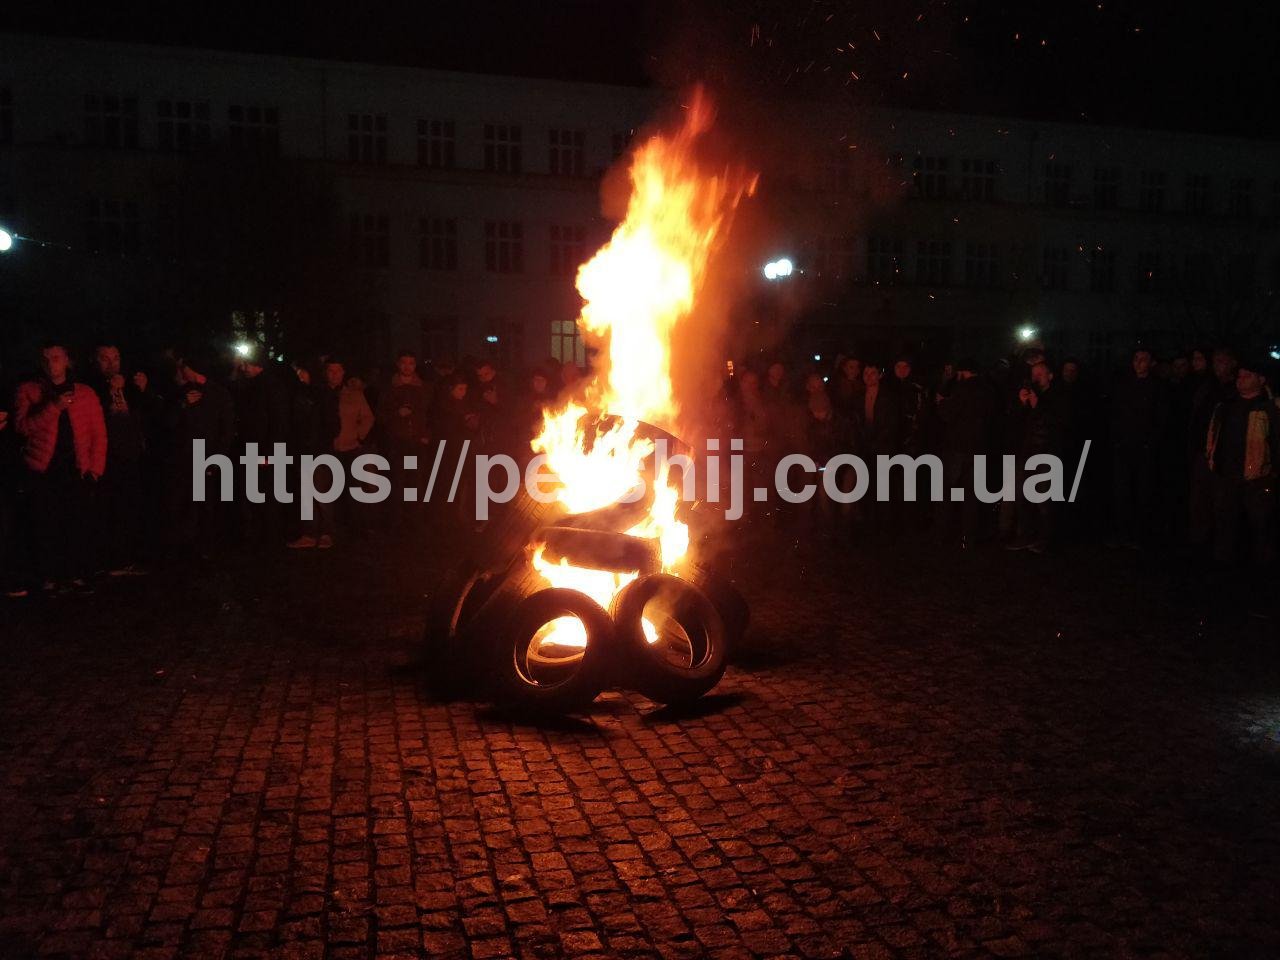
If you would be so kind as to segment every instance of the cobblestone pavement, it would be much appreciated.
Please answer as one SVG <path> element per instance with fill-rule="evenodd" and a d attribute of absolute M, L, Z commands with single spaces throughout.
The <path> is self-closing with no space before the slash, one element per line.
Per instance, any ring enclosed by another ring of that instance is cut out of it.
<path fill-rule="evenodd" d="M 7 605 L 0 647 L 0 957 L 848 957 L 1280 957 L 1280 680 L 1265 622 L 1212 634 L 1197 629 L 1189 589 L 1123 555 L 947 555 L 924 545 L 899 559 L 769 550 L 767 570 L 736 565 L 754 606 L 754 631 L 716 695 L 682 716 L 630 694 L 608 694 L 590 715 L 538 728 L 469 704 L 436 705 L 423 693 L 416 649 L 430 573 L 422 561 L 382 560 L 371 550 L 270 557 L 101 585 L 96 595 Z"/>

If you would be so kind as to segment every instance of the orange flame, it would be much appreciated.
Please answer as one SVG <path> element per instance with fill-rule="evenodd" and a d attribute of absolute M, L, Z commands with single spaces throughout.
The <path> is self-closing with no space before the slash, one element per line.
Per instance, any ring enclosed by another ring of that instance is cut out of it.
<path fill-rule="evenodd" d="M 588 343 L 598 350 L 595 376 L 586 393 L 586 406 L 574 402 L 545 415 L 543 429 L 532 445 L 535 452 L 546 453 L 549 468 L 557 477 L 556 496 L 572 514 L 616 503 L 643 480 L 643 462 L 653 451 L 653 441 L 636 435 L 641 421 L 669 430 L 678 415 L 671 377 L 671 342 L 676 328 L 692 319 L 711 257 L 739 200 L 754 190 L 755 178 L 726 172 L 716 176 L 701 173 L 695 159 L 695 145 L 712 124 L 715 113 L 705 95 L 696 92 L 680 128 L 669 136 L 652 136 L 634 154 L 630 168 L 632 190 L 625 218 L 608 241 L 577 273 L 577 288 L 584 300 L 578 322 Z M 689 529 L 676 518 L 678 495 L 665 473 L 657 478 L 649 514 L 626 533 L 659 540 L 663 570 L 675 570 L 689 549 Z M 582 590 L 605 606 L 635 576 L 549 563 L 538 550 L 533 565 L 551 584 Z M 598 436 L 594 431 L 602 414 L 623 417 Z"/>

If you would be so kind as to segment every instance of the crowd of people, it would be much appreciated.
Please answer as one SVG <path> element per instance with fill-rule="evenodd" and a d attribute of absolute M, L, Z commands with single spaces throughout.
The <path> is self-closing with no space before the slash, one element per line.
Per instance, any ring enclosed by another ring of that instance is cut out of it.
<path fill-rule="evenodd" d="M 936 455 L 944 466 L 945 502 L 905 502 L 897 486 L 881 501 L 873 466 L 869 493 L 857 504 L 842 504 L 821 493 L 806 505 L 750 504 L 746 522 L 874 543 L 885 535 L 917 530 L 965 546 L 992 540 L 1012 549 L 1044 552 L 1069 537 L 1092 536 L 1111 547 L 1139 549 L 1182 543 L 1223 567 L 1242 562 L 1262 570 L 1276 559 L 1276 482 L 1280 467 L 1280 408 L 1269 389 L 1264 365 L 1225 348 L 1197 350 L 1161 361 L 1141 347 L 1119 378 L 1091 377 L 1074 358 L 1053 364 L 1042 350 L 1032 348 L 988 368 L 965 359 L 923 376 L 905 355 L 886 367 L 847 353 L 830 367 L 796 370 L 780 360 L 731 370 L 714 404 L 707 433 L 741 439 L 750 475 L 767 487 L 782 456 L 803 451 L 821 466 L 838 453 L 853 452 L 872 464 L 879 454 Z M 43 347 L 37 374 L 17 385 L 10 409 L 0 409 L 0 582 L 10 597 L 92 590 L 99 577 L 140 575 L 164 557 L 212 550 L 229 543 L 323 550 L 346 538 L 397 536 L 466 537 L 475 527 L 466 495 L 454 505 L 409 503 L 395 494 L 375 509 L 360 509 L 349 496 L 317 507 L 315 517 L 303 523 L 293 505 L 247 498 L 241 470 L 232 502 L 193 499 L 192 442 L 237 460 L 250 442 L 264 455 L 283 442 L 291 455 L 331 453 L 343 465 L 375 449 L 393 465 L 393 488 L 416 487 L 442 441 L 455 451 L 525 454 L 547 407 L 582 385 L 582 369 L 550 361 L 520 376 L 483 359 L 424 364 L 410 350 L 399 353 L 392 374 L 363 376 L 332 355 L 309 365 L 270 362 L 248 349 L 225 378 L 215 358 L 168 350 L 160 364 L 129 365 L 113 342 L 96 346 L 80 374 L 63 343 Z M 1062 457 L 1069 477 L 1088 443 L 1089 455 L 1075 503 L 1032 502 L 1022 492 L 1030 458 L 1043 453 Z M 1016 456 L 1015 497 L 988 505 L 975 496 L 975 457 L 993 459 L 983 489 L 1003 484 L 1000 454 Z M 842 490 L 853 484 L 847 464 L 835 481 Z"/>

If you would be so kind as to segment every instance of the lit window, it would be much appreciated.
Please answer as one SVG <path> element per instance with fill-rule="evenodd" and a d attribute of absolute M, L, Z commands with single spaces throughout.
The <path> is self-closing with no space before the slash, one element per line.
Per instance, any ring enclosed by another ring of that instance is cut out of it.
<path fill-rule="evenodd" d="M 585 365 L 585 346 L 578 332 L 576 320 L 552 320 L 551 325 L 551 356 L 562 364 Z"/>

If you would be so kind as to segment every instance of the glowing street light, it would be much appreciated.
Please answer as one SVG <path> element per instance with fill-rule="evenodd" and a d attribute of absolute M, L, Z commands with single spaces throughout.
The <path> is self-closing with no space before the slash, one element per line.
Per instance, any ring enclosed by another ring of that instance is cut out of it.
<path fill-rule="evenodd" d="M 7 252 L 11 250 L 14 244 L 14 236 L 4 228 L 0 228 L 0 253 Z"/>
<path fill-rule="evenodd" d="M 791 259 L 784 257 L 764 264 L 763 273 L 765 278 L 770 281 L 782 279 L 791 276 L 794 271 L 794 265 Z"/>
<path fill-rule="evenodd" d="M 245 359 L 250 358 L 254 352 L 253 344 L 246 340 L 240 340 L 235 343 L 233 347 L 234 351 L 238 357 Z"/>
<path fill-rule="evenodd" d="M 1028 342 L 1035 339 L 1037 335 L 1037 331 L 1035 327 L 1030 325 L 1024 325 L 1018 329 L 1017 334 L 1019 339 L 1023 342 Z"/>

